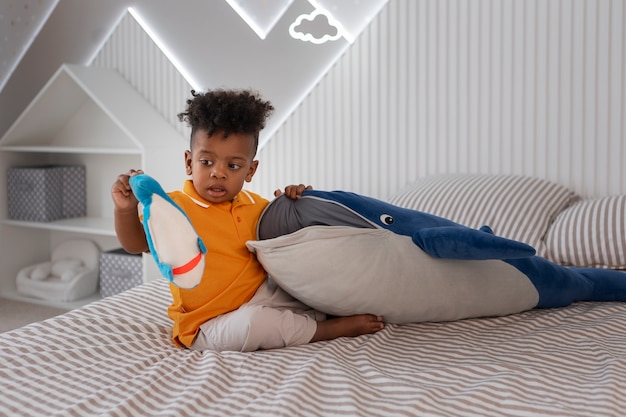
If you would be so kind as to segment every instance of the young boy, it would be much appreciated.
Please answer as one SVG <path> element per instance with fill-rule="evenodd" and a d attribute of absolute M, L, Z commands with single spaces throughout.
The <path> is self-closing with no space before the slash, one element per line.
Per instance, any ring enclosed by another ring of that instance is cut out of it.
<path fill-rule="evenodd" d="M 200 285 L 190 290 L 170 284 L 173 301 L 167 313 L 174 323 L 172 337 L 176 345 L 198 350 L 227 350 L 250 351 L 290 346 L 340 337 L 373 333 L 383 328 L 382 318 L 368 314 L 326 319 L 325 315 L 313 310 L 291 297 L 270 280 L 255 256 L 245 246 L 246 241 L 256 239 L 256 228 L 261 213 L 269 202 L 258 195 L 242 189 L 244 182 L 250 182 L 259 166 L 256 157 L 259 134 L 273 109 L 271 103 L 264 101 L 253 90 L 219 90 L 202 93 L 191 92 L 194 98 L 187 100 L 187 110 L 177 116 L 191 126 L 190 148 L 184 154 L 186 173 L 192 177 L 184 183 L 183 190 L 167 193 L 185 212 L 207 248 L 204 273 Z M 112 188 L 116 232 L 121 245 L 130 253 L 148 252 L 149 248 L 138 210 L 138 202 L 129 185 L 129 178 L 142 171 L 132 170 L 118 177 Z M 285 195 L 296 199 L 306 187 L 293 185 L 285 187 Z"/>

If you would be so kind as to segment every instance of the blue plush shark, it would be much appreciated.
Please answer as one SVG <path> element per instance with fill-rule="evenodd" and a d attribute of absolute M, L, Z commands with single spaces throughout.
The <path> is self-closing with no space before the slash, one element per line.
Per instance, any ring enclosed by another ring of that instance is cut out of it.
<path fill-rule="evenodd" d="M 470 262 L 492 260 L 497 260 L 512 266 L 519 272 L 520 279 L 529 279 L 539 295 L 535 308 L 550 308 L 566 306 L 577 301 L 626 301 L 626 273 L 604 269 L 563 267 L 536 255 L 533 248 L 523 243 L 494 235 L 488 225 L 476 230 L 428 213 L 399 207 L 370 197 L 343 191 L 306 190 L 300 198 L 294 200 L 281 196 L 270 203 L 260 220 L 257 234 L 260 241 L 286 235 L 311 226 L 342 226 L 386 229 L 398 235 L 410 237 L 415 245 L 415 250 L 423 252 L 436 259 L 452 259 Z M 499 283 L 498 276 L 489 282 Z M 467 267 L 469 280 L 472 269 Z M 479 274 L 486 274 L 483 269 Z"/>
<path fill-rule="evenodd" d="M 256 252 L 259 260 L 279 285 L 310 306 L 330 314 L 345 315 L 367 312 L 385 317 L 389 322 L 442 321 L 466 318 L 517 313 L 526 309 L 563 307 L 577 301 L 626 301 L 626 273 L 604 269 L 563 267 L 535 255 L 535 250 L 524 243 L 496 236 L 487 225 L 476 230 L 428 213 L 402 208 L 379 200 L 349 192 L 306 190 L 300 198 L 293 200 L 282 195 L 271 202 L 260 217 L 257 232 L 259 240 L 247 242 L 248 248 Z M 206 249 L 183 210 L 171 199 L 154 179 L 143 174 L 131 177 L 130 186 L 143 207 L 143 222 L 150 250 L 164 277 L 181 288 L 194 288 L 204 276 Z M 362 253 L 356 241 L 367 241 L 369 253 Z M 332 237 L 338 233 L 343 247 L 332 246 Z"/>

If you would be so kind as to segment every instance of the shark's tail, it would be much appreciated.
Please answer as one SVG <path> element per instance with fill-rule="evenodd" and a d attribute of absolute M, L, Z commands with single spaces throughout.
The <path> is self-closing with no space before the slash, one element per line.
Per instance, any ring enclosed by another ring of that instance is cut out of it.
<path fill-rule="evenodd" d="M 593 290 L 591 295 L 587 301 L 626 301 L 626 272 L 622 271 L 596 268 L 570 268 L 572 271 L 581 275 L 588 279 L 593 285 Z"/>
<path fill-rule="evenodd" d="M 578 301 L 626 301 L 626 273 L 614 270 L 595 268 L 577 268 L 565 267 L 551 262 L 541 257 L 535 256 L 529 258 L 504 260 L 514 266 L 528 277 L 537 289 L 539 296 L 538 308 L 550 308 L 566 306 Z"/>

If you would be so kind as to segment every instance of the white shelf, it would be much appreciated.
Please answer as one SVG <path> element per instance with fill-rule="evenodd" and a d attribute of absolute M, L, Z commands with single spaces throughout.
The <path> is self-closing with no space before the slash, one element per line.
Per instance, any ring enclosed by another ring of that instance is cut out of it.
<path fill-rule="evenodd" d="M 84 217 L 80 217 L 47 222 L 41 222 L 23 221 L 6 219 L 1 222 L 8 225 L 14 226 L 47 230 L 53 230 L 69 232 L 89 234 L 103 236 L 116 236 L 114 229 L 114 220 L 110 218 Z"/>
<path fill-rule="evenodd" d="M 49 306 L 64 309 L 70 310 L 78 308 L 95 301 L 101 300 L 102 298 L 98 292 L 84 298 L 68 302 L 60 301 L 47 300 L 33 297 L 29 297 L 21 294 L 16 291 L 12 290 L 10 291 L 6 291 L 1 294 L 3 298 L 24 302 Z"/>
<path fill-rule="evenodd" d="M 21 268 L 49 259 L 55 247 L 66 240 L 77 237 L 93 240 L 103 251 L 119 246 L 114 230 L 113 207 L 110 190 L 117 176 L 131 169 L 142 169 L 159 180 L 165 189 L 179 189 L 186 178 L 183 157 L 188 141 L 172 126 L 116 70 L 63 64 L 0 139 L 0 246 L 0 264 L 3 268 L 0 284 L 0 296 L 29 302 L 73 308 L 100 298 L 96 296 L 70 303 L 59 303 L 22 296 L 16 290 L 15 278 Z M 86 217 L 65 219 L 49 222 L 18 221 L 8 218 L 7 197 L 7 168 L 14 166 L 50 165 L 78 164 L 86 166 L 87 208 Z M 155 274 L 151 259 L 144 255 L 144 281 Z"/>
<path fill-rule="evenodd" d="M 119 155 L 141 155 L 142 151 L 138 149 L 120 148 L 81 147 L 52 146 L 2 146 L 0 151 L 9 152 L 22 152 L 45 153 L 55 153 L 78 154 L 90 154 Z"/>

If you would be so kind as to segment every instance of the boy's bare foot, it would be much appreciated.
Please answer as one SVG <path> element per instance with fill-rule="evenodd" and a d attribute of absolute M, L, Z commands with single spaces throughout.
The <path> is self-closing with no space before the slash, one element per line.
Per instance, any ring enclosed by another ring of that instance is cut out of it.
<path fill-rule="evenodd" d="M 382 321 L 382 317 L 369 314 L 359 314 L 351 316 L 333 318 L 323 321 L 317 323 L 317 329 L 311 341 L 312 342 L 334 339 L 340 337 L 353 337 L 365 334 L 371 334 L 383 329 L 384 325 Z"/>

